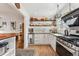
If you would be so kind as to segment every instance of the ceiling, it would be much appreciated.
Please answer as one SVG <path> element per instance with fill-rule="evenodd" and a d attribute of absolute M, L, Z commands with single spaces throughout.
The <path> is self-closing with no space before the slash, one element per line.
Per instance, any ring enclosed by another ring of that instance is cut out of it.
<path fill-rule="evenodd" d="M 5 14 L 9 15 L 7 14 L 12 15 L 10 14 L 16 15 L 20 13 L 16 12 L 18 11 L 14 9 L 16 8 L 12 8 L 8 3 L 0 3 L 0 14 Z"/>
<path fill-rule="evenodd" d="M 30 16 L 37 17 L 49 17 L 49 18 L 54 16 L 58 10 L 57 7 L 57 3 L 21 3 L 21 8 L 25 10 L 25 12 L 27 12 Z M 64 8 L 62 7 L 66 4 L 62 3 L 59 3 L 59 9 Z"/>
<path fill-rule="evenodd" d="M 57 8 L 57 4 L 59 4 L 59 10 L 62 9 L 65 4 L 63 3 L 20 3 L 21 7 L 24 11 L 24 12 L 29 14 L 29 16 L 38 17 L 48 17 L 48 18 L 52 17 L 57 13 L 58 9 Z M 0 15 L 1 13 L 10 14 L 15 14 L 16 15 L 20 13 L 13 7 L 8 3 L 0 3 Z"/>

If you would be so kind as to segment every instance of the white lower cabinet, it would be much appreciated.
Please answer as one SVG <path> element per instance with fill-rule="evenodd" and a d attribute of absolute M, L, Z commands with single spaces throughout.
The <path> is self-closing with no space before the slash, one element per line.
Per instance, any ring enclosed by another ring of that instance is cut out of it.
<path fill-rule="evenodd" d="M 49 44 L 48 34 L 35 34 L 34 37 L 34 43 L 37 44 Z"/>
<path fill-rule="evenodd" d="M 50 44 L 55 51 L 56 51 L 56 37 L 52 34 L 35 34 L 34 37 L 34 44 Z"/>
<path fill-rule="evenodd" d="M 52 34 L 48 35 L 50 36 L 49 41 L 50 39 L 50 43 L 53 49 L 56 51 L 56 36 L 55 36 Z"/>
<path fill-rule="evenodd" d="M 0 41 L 1 42 L 8 42 L 7 48 L 8 48 L 7 52 L 2 56 L 15 56 L 15 52 L 16 42 L 16 37 L 10 37 L 12 38 L 7 38 Z"/>

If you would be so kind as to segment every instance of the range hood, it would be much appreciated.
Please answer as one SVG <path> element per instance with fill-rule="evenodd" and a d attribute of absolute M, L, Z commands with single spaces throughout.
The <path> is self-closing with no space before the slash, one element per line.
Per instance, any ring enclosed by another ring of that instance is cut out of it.
<path fill-rule="evenodd" d="M 66 24 L 70 27 L 79 26 L 79 17 L 75 17 L 77 18 L 70 19 L 66 21 Z"/>
<path fill-rule="evenodd" d="M 79 8 L 76 9 L 67 14 L 61 18 L 69 27 L 75 27 L 79 26 Z"/>

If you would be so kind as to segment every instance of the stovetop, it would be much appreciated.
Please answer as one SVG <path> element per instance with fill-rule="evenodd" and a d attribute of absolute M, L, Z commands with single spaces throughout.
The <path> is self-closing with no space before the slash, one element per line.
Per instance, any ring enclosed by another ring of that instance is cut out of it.
<path fill-rule="evenodd" d="M 73 36 L 59 36 L 57 37 L 63 40 L 76 46 L 79 47 L 79 37 Z"/>

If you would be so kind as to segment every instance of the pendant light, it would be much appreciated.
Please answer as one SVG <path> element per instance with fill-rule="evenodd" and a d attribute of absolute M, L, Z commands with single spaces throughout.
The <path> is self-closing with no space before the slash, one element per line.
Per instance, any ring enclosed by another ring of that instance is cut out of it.
<path fill-rule="evenodd" d="M 56 15 L 56 18 L 60 18 L 61 16 L 60 12 L 59 14 L 58 12 Z M 59 10 L 59 4 L 57 4 L 57 13 Z"/>

